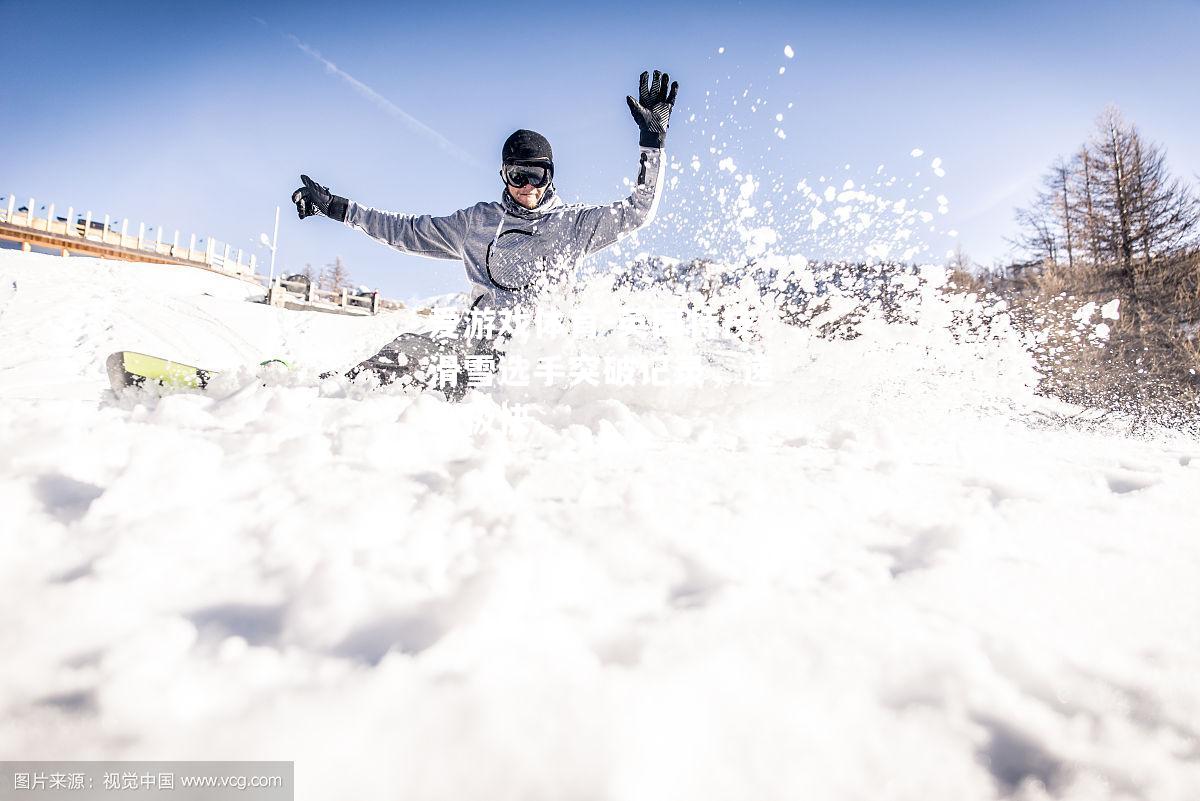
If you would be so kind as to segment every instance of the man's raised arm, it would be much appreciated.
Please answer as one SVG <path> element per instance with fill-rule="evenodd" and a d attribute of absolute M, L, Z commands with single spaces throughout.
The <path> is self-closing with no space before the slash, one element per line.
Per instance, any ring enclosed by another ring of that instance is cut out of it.
<path fill-rule="evenodd" d="M 463 246 L 470 223 L 471 209 L 463 209 L 446 216 L 410 215 L 380 210 L 359 204 L 347 198 L 335 195 L 305 175 L 301 175 L 303 186 L 292 194 L 300 220 L 318 213 L 363 231 L 373 238 L 404 252 L 435 258 L 463 259 Z"/>
<path fill-rule="evenodd" d="M 639 100 L 628 95 L 627 102 L 631 113 L 639 128 L 639 171 L 631 196 L 612 204 L 585 208 L 580 212 L 577 222 L 578 234 L 585 253 L 593 253 L 615 242 L 618 238 L 639 228 L 652 220 L 660 198 L 665 167 L 663 150 L 671 112 L 677 95 L 678 84 L 670 81 L 669 75 L 655 70 L 651 79 L 649 73 L 643 72 L 640 79 Z"/>

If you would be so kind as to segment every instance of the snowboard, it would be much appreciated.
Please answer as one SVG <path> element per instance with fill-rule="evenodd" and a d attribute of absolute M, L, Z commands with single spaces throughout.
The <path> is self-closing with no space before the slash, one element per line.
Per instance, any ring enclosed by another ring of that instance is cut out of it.
<path fill-rule="evenodd" d="M 468 388 L 468 375 L 460 369 L 450 382 L 440 380 L 440 363 L 443 357 L 449 357 L 458 363 L 466 353 L 490 356 L 496 364 L 501 354 L 495 350 L 478 348 L 471 349 L 461 340 L 435 338 L 425 334 L 405 333 L 397 337 L 377 353 L 346 371 L 322 372 L 319 377 L 325 379 L 342 375 L 351 380 L 363 374 L 372 374 L 382 387 L 395 383 L 419 390 L 434 389 L 440 391 L 450 400 L 460 400 Z M 108 356 L 107 371 L 113 390 L 118 393 L 127 388 L 156 385 L 172 389 L 205 389 L 218 372 L 193 366 L 151 355 L 128 351 L 120 351 Z M 285 361 L 270 358 L 259 365 L 279 364 L 290 367 Z"/>
<path fill-rule="evenodd" d="M 129 351 L 121 351 L 109 355 L 106 365 L 108 375 L 113 391 L 118 392 L 126 388 L 144 386 L 148 383 L 174 389 L 205 389 L 217 372 L 176 362 L 160 357 Z M 288 367 L 287 363 L 276 358 L 260 362 L 260 366 L 276 363 Z"/>

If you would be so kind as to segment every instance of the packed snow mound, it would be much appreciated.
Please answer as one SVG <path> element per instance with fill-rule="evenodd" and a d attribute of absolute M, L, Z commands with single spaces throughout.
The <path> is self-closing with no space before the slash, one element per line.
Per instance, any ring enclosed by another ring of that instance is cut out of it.
<path fill-rule="evenodd" d="M 1018 345 L 1004 336 L 968 341 L 948 327 L 959 310 L 929 296 L 921 320 L 901 325 L 866 319 L 856 339 L 822 339 L 799 327 L 693 349 L 711 371 L 752 350 L 762 353 L 773 379 L 763 385 L 525 387 L 472 393 L 461 403 L 315 380 L 309 368 L 349 365 L 426 319 L 406 311 L 364 319 L 277 310 L 250 302 L 255 287 L 195 270 L 0 253 L 0 609 L 0 752 L 27 758 L 295 759 L 298 797 L 553 799 L 573 798 L 1190 799 L 1199 796 L 1200 546 L 1193 521 L 1200 484 L 1200 442 L 1177 434 L 1151 440 L 1049 425 Z M 102 359 L 113 349 L 143 350 L 231 371 L 219 392 L 112 397 Z M 646 349 L 634 333 L 601 339 L 548 338 L 521 347 L 528 358 Z M 283 377 L 252 366 L 276 356 L 301 365 Z M 599 316 L 614 299 L 592 293 L 584 302 Z"/>

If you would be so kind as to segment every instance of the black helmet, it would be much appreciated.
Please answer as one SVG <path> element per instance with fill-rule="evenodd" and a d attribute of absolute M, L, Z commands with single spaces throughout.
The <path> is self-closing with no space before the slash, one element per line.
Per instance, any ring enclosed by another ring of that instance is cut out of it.
<path fill-rule="evenodd" d="M 524 129 L 520 129 L 511 134 L 505 141 L 502 151 L 502 164 L 530 163 L 535 164 L 539 163 L 553 165 L 553 153 L 549 141 L 542 135 L 534 131 Z"/>

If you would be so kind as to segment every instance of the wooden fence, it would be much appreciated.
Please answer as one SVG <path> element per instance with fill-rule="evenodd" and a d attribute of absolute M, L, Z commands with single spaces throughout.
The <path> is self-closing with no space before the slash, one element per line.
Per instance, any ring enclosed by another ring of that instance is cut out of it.
<path fill-rule="evenodd" d="M 376 315 L 381 305 L 380 292 L 374 291 L 360 294 L 351 292 L 345 288 L 334 291 L 320 290 L 310 281 L 276 277 L 268 290 L 267 304 L 297 310 L 321 311 L 357 315 Z"/>
<path fill-rule="evenodd" d="M 176 230 L 169 241 L 163 240 L 163 227 L 152 228 L 152 239 L 142 222 L 132 234 L 129 219 L 114 220 L 107 214 L 97 218 L 90 210 L 78 215 L 73 207 L 68 207 L 65 216 L 57 216 L 55 204 L 46 204 L 40 217 L 35 199 L 30 198 L 24 206 L 18 207 L 16 195 L 0 200 L 0 239 L 19 242 L 26 253 L 37 247 L 57 251 L 63 256 L 75 254 L 130 261 L 185 265 L 205 269 L 245 280 L 267 288 L 266 303 L 288 309 L 320 311 L 356 315 L 375 315 L 383 308 L 405 308 L 403 303 L 382 300 L 379 292 L 353 293 L 344 288 L 336 291 L 321 290 L 309 282 L 292 281 L 276 276 L 273 282 L 256 273 L 257 259 L 254 253 L 243 263 L 244 252 L 209 236 L 198 240 L 195 234 L 190 235 L 186 243 L 181 242 L 180 231 Z"/>
<path fill-rule="evenodd" d="M 109 215 L 95 216 L 90 210 L 78 215 L 69 205 L 64 216 L 57 216 L 54 202 L 44 206 L 43 215 L 39 216 L 35 199 L 30 198 L 24 206 L 18 207 L 16 195 L 10 195 L 0 203 L 0 239 L 19 242 L 26 252 L 38 247 L 60 252 L 64 257 L 74 253 L 122 260 L 185 265 L 203 268 L 260 284 L 267 283 L 256 274 L 257 258 L 252 253 L 244 263 L 244 251 L 240 248 L 234 251 L 228 243 L 221 243 L 210 236 L 199 239 L 193 233 L 183 243 L 178 229 L 169 240 L 164 240 L 162 226 L 153 227 L 153 238 L 148 234 L 145 223 L 139 223 L 133 233 L 128 219 L 113 220 Z"/>

